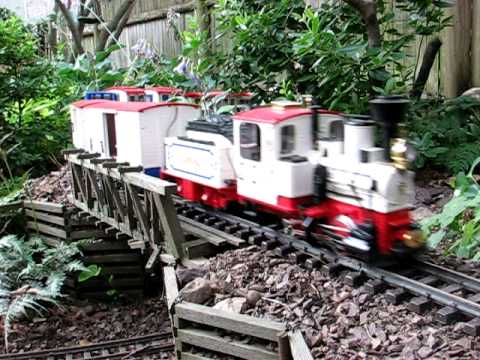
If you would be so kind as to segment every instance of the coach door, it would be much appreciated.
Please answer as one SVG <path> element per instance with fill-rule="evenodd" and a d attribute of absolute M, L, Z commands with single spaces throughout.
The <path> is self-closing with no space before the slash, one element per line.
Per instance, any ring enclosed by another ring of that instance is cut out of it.
<path fill-rule="evenodd" d="M 106 131 L 106 141 L 108 152 L 108 156 L 112 157 L 116 157 L 117 155 L 117 146 L 116 127 L 115 114 L 107 113 L 106 115 L 105 113 Z"/>
<path fill-rule="evenodd" d="M 274 169 L 274 163 L 270 157 L 273 152 L 273 147 L 272 143 L 269 139 L 272 132 L 268 125 L 254 123 L 252 122 L 236 122 L 235 131 L 235 159 L 236 161 L 235 168 L 237 175 L 237 188 L 239 195 L 255 200 L 271 204 L 276 204 L 276 187 L 275 183 L 280 179 L 273 179 Z"/>

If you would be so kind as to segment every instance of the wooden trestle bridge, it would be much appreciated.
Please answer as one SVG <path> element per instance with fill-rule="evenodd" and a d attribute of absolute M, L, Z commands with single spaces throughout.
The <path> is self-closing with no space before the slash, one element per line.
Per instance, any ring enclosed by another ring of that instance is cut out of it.
<path fill-rule="evenodd" d="M 150 255 L 146 265 L 147 270 L 151 269 L 161 253 L 161 248 L 165 247 L 166 252 L 177 258 L 183 258 L 184 252 L 183 246 L 184 236 L 176 215 L 172 197 L 176 190 L 175 184 L 143 174 L 141 167 L 132 167 L 127 163 L 119 163 L 112 159 L 101 158 L 99 153 L 93 154 L 74 149 L 64 151 L 72 177 L 73 204 L 82 210 L 89 213 L 100 221 L 131 237 L 129 244 L 132 248 L 146 249 Z"/>

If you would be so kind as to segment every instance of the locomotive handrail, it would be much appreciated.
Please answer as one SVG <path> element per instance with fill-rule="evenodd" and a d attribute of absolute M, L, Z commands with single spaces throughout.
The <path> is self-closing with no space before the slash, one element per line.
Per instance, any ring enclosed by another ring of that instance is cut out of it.
<path fill-rule="evenodd" d="M 71 173 L 72 193 L 72 203 L 77 207 L 89 213 L 103 222 L 132 237 L 129 243 L 133 248 L 147 249 L 150 255 L 146 266 L 147 270 L 152 268 L 160 253 L 160 249 L 163 245 L 169 253 L 178 259 L 183 257 L 184 235 L 179 223 L 171 196 L 176 192 L 176 185 L 172 183 L 140 173 L 142 167 L 130 167 L 125 164 L 112 163 L 111 159 L 100 159 L 100 154 L 73 153 L 68 151 L 64 153 Z"/>

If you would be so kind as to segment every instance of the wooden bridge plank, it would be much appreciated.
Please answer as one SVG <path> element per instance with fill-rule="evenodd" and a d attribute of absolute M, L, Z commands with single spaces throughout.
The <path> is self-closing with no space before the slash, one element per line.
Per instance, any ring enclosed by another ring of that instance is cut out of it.
<path fill-rule="evenodd" d="M 60 204 L 49 203 L 37 201 L 30 201 L 24 200 L 23 204 L 25 208 L 34 210 L 50 212 L 51 213 L 63 214 L 65 207 L 64 205 Z"/>
<path fill-rule="evenodd" d="M 291 354 L 293 359 L 298 360 L 314 360 L 309 349 L 301 332 L 298 330 L 290 333 L 289 332 L 290 348 Z"/>
<path fill-rule="evenodd" d="M 71 163 L 85 167 L 94 170 L 99 173 L 109 176 L 115 179 L 123 181 L 150 191 L 164 195 L 174 194 L 176 191 L 176 184 L 169 182 L 144 174 L 128 173 L 124 174 L 120 174 L 118 170 L 114 169 L 106 169 L 99 165 L 92 164 L 88 161 L 78 159 L 76 155 L 69 155 L 68 159 Z"/>
<path fill-rule="evenodd" d="M 43 221 L 49 223 L 58 225 L 63 226 L 66 224 L 65 218 L 62 216 L 56 216 L 41 212 L 28 209 L 25 209 L 25 214 L 31 218 L 35 220 Z"/>
<path fill-rule="evenodd" d="M 27 228 L 32 230 L 51 235 L 58 237 L 62 239 L 68 239 L 68 235 L 66 231 L 62 229 L 36 222 L 32 221 L 28 221 L 27 224 Z"/>
<path fill-rule="evenodd" d="M 276 342 L 280 334 L 284 332 L 286 328 L 284 324 L 263 319 L 260 319 L 245 315 L 237 314 L 230 312 L 222 311 L 205 306 L 185 302 L 175 305 L 175 314 L 181 319 L 205 325 L 212 325 L 219 328 Z"/>
<path fill-rule="evenodd" d="M 179 329 L 177 332 L 179 338 L 181 342 L 200 347 L 206 349 L 237 357 L 238 358 L 250 360 L 278 360 L 277 354 L 260 346 L 246 344 L 231 340 L 226 339 L 216 335 L 214 332 L 205 330 L 195 329 Z"/>
<path fill-rule="evenodd" d="M 167 302 L 167 307 L 170 311 L 177 298 L 179 293 L 176 275 L 175 270 L 173 266 L 164 266 L 163 269 L 163 275 L 164 281 L 165 291 Z"/>

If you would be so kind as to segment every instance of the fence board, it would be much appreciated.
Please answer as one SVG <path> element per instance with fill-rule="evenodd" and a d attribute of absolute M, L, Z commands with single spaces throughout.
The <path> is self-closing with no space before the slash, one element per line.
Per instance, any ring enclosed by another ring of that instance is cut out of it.
<path fill-rule="evenodd" d="M 476 87 L 480 87 L 480 0 L 473 0 L 473 7 L 472 16 L 473 20 L 472 31 L 472 85 Z"/>

